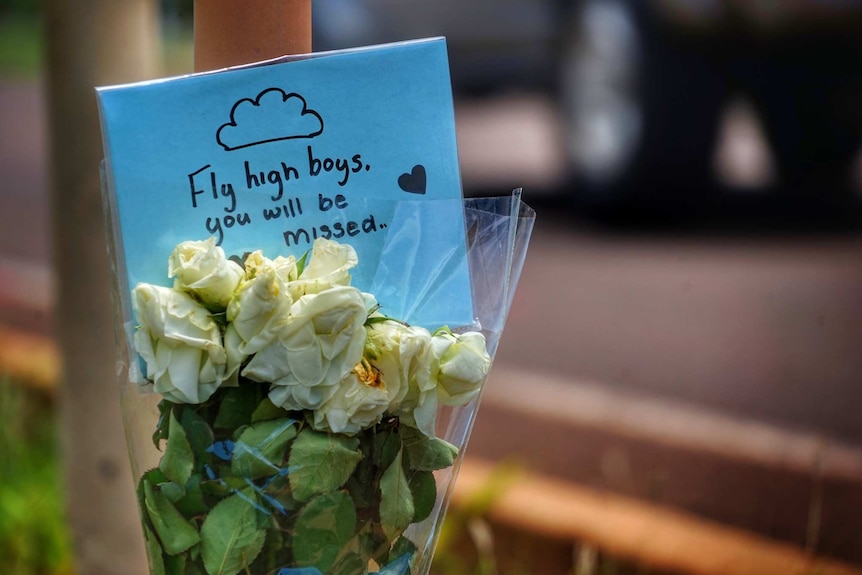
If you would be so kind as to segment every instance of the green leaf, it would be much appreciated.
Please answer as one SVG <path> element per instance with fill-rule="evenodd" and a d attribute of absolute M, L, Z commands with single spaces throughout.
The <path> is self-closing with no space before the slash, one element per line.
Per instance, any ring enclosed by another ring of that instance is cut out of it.
<path fill-rule="evenodd" d="M 186 575 L 187 569 L 186 571 L 187 558 L 185 554 L 166 557 L 165 566 L 166 575 Z"/>
<path fill-rule="evenodd" d="M 417 431 L 403 426 L 405 436 L 404 444 L 407 449 L 409 468 L 413 470 L 434 471 L 452 466 L 458 454 L 458 448 L 451 444 L 439 438 L 428 438 Z"/>
<path fill-rule="evenodd" d="M 201 550 L 202 546 L 201 544 L 197 544 L 190 549 L 187 553 L 192 561 L 198 562 L 201 556 Z M 195 565 L 189 565 L 187 569 L 190 573 L 193 571 L 197 573 L 201 573 L 204 571 Z"/>
<path fill-rule="evenodd" d="M 368 317 L 363 325 L 366 327 L 370 327 L 379 323 L 387 322 L 392 321 L 391 318 L 383 316 L 376 316 L 372 317 Z"/>
<path fill-rule="evenodd" d="M 350 477 L 343 487 L 348 490 L 356 505 L 359 515 L 363 515 L 363 508 L 376 515 L 379 504 L 379 477 L 383 472 L 376 467 L 374 453 L 375 447 L 374 443 L 379 431 L 375 426 L 355 436 L 359 441 L 359 448 L 362 458 L 354 469 Z"/>
<path fill-rule="evenodd" d="M 173 403 L 163 398 L 158 405 L 159 413 L 159 417 L 157 425 L 152 437 L 152 441 L 157 449 L 161 450 L 161 441 L 167 439 L 168 435 L 169 417 L 172 412 L 174 405 Z"/>
<path fill-rule="evenodd" d="M 276 405 L 266 396 L 255 409 L 251 416 L 251 423 L 254 423 L 287 417 L 290 413 L 286 410 Z"/>
<path fill-rule="evenodd" d="M 237 491 L 249 487 L 245 479 L 240 477 L 229 476 L 227 477 L 221 477 L 211 480 L 202 481 L 200 485 L 201 489 L 204 494 L 214 496 L 219 498 L 223 498 Z"/>
<path fill-rule="evenodd" d="M 136 493 L 143 524 L 146 527 L 152 527 L 147 514 L 146 505 L 145 482 L 149 482 L 150 486 L 166 482 L 167 480 L 162 472 L 157 468 L 149 470 L 143 474 L 137 485 Z"/>
<path fill-rule="evenodd" d="M 167 575 L 162 548 L 158 540 L 155 535 L 146 524 L 143 526 L 144 532 L 146 549 L 149 559 L 151 571 L 151 575 Z"/>
<path fill-rule="evenodd" d="M 235 575 L 252 563 L 261 551 L 266 535 L 266 530 L 257 528 L 257 510 L 244 494 L 235 494 L 216 505 L 208 515 L 201 528 L 202 549 L 201 554 L 208 575 Z"/>
<path fill-rule="evenodd" d="M 144 473 L 138 485 L 138 494 L 139 500 L 142 504 L 144 501 L 144 481 L 148 482 L 152 485 L 157 485 L 168 482 L 168 480 L 160 469 L 156 468 L 152 468 Z"/>
<path fill-rule="evenodd" d="M 276 508 L 276 510 L 283 514 L 296 509 L 298 505 L 292 495 L 291 489 L 287 477 L 278 476 L 269 481 L 262 492 L 274 501 L 266 501 L 269 505 Z"/>
<path fill-rule="evenodd" d="M 395 459 L 402 447 L 401 437 L 397 431 L 381 430 L 374 434 L 374 464 L 380 468 L 385 469 L 389 467 Z"/>
<path fill-rule="evenodd" d="M 184 409 L 180 418 L 180 422 L 186 434 L 190 446 L 194 454 L 197 463 L 202 467 L 204 462 L 208 461 L 209 457 L 207 450 L 215 441 L 213 431 L 204 419 L 192 409 Z"/>
<path fill-rule="evenodd" d="M 184 497 L 186 493 L 184 488 L 177 484 L 172 482 L 167 482 L 158 485 L 160 491 L 164 495 L 173 503 L 175 504 Z"/>
<path fill-rule="evenodd" d="M 356 506 L 360 513 L 365 510 L 369 510 L 374 513 L 379 506 L 379 495 L 378 482 L 373 480 L 373 476 L 361 474 L 361 471 L 352 475 L 345 484 L 344 487 L 353 499 Z"/>
<path fill-rule="evenodd" d="M 280 419 L 255 424 L 247 427 L 238 438 L 234 447 L 231 468 L 233 474 L 241 477 L 253 479 L 274 475 L 280 470 L 284 459 L 287 446 L 297 435 L 296 421 L 291 419 Z"/>
<path fill-rule="evenodd" d="M 415 509 L 412 494 L 402 466 L 402 451 L 399 452 L 394 461 L 384 472 L 380 482 L 381 499 L 380 510 L 380 518 L 383 530 L 391 540 L 401 533 L 412 521 L 415 514 Z"/>
<path fill-rule="evenodd" d="M 416 471 L 411 473 L 408 482 L 409 487 L 413 498 L 414 508 L 414 516 L 411 523 L 417 523 L 429 517 L 435 505 L 437 492 L 435 478 L 432 472 L 428 471 Z"/>
<path fill-rule="evenodd" d="M 297 277 L 301 276 L 307 264 L 310 255 L 310 251 L 307 251 L 297 260 L 296 265 Z"/>
<path fill-rule="evenodd" d="M 342 490 L 318 496 L 313 499 L 301 510 L 296 519 L 293 543 L 294 555 L 298 563 L 304 566 L 312 566 L 328 574 L 352 538 L 356 527 L 356 511 L 351 498 Z"/>
<path fill-rule="evenodd" d="M 176 509 L 166 496 L 155 490 L 148 480 L 143 480 L 145 510 L 155 532 L 158 536 L 166 553 L 170 555 L 175 555 L 187 550 L 199 542 L 200 538 L 196 530 Z"/>
<path fill-rule="evenodd" d="M 362 458 L 362 453 L 358 450 L 359 442 L 357 438 L 317 432 L 309 428 L 305 428 L 296 439 L 291 447 L 289 459 L 289 478 L 294 498 L 300 502 L 307 501 L 316 495 L 333 491 L 344 485 Z"/>
<path fill-rule="evenodd" d="M 169 434 L 165 452 L 160 461 L 159 468 L 169 480 L 183 487 L 190 477 L 194 467 L 195 459 L 184 429 L 177 420 L 173 411 L 171 411 L 170 418 Z"/>
<path fill-rule="evenodd" d="M 251 423 L 253 414 L 263 397 L 263 385 L 250 382 L 242 384 L 238 387 L 229 388 L 221 401 L 217 417 L 214 424 L 214 428 L 231 430 L 243 425 Z"/>
<path fill-rule="evenodd" d="M 271 522 L 268 526 L 263 550 L 250 568 L 250 572 L 254 574 L 283 575 L 281 566 L 294 564 L 290 541 L 292 537 L 292 531 L 288 532 L 275 522 Z"/>
<path fill-rule="evenodd" d="M 174 502 L 176 508 L 186 517 L 192 517 L 206 513 L 210 509 L 205 501 L 201 486 L 202 480 L 201 475 L 193 475 L 187 483 L 184 496 L 180 499 Z"/>

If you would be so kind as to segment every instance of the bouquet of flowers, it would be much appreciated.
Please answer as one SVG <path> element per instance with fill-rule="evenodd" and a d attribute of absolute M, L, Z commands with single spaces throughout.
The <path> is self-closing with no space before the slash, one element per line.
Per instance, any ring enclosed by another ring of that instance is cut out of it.
<path fill-rule="evenodd" d="M 318 238 L 309 252 L 284 256 L 255 252 L 228 257 L 214 239 L 181 241 L 167 257 L 170 286 L 139 283 L 130 292 L 136 324 L 131 338 L 134 355 L 127 366 L 130 381 L 155 393 L 133 395 L 152 398 L 158 421 L 148 433 L 159 454 L 142 465 L 139 424 L 127 416 L 127 432 L 138 479 L 137 492 L 152 575 L 345 575 L 426 573 L 448 499 L 523 262 L 534 215 L 518 197 L 465 201 L 465 218 L 476 321 L 470 326 L 440 326 L 432 331 L 389 316 L 373 295 L 351 285 L 351 270 L 361 264 L 352 245 Z"/>
<path fill-rule="evenodd" d="M 152 575 L 341 575 L 426 573 L 448 497 L 517 280 L 532 225 L 533 213 L 516 198 L 468 200 L 465 207 L 472 278 L 477 317 L 474 325 L 429 330 L 386 315 L 374 295 L 351 286 L 351 270 L 360 263 L 351 245 L 319 238 L 308 253 L 271 257 L 259 251 L 229 257 L 213 239 L 181 241 L 167 258 L 171 286 L 140 283 L 130 291 L 136 324 L 130 338 L 137 360 L 130 361 L 129 372 L 141 371 L 138 384 L 156 393 L 140 395 L 158 398 L 156 424 L 148 433 L 159 454 L 138 476 L 137 493 Z M 126 424 L 134 467 L 142 430 Z"/>

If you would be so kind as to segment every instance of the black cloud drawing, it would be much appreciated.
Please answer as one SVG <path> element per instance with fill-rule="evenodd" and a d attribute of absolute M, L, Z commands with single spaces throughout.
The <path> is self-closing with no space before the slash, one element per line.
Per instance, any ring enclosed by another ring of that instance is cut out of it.
<path fill-rule="evenodd" d="M 322 117 L 315 111 L 309 108 L 304 97 L 297 93 L 287 93 L 279 88 L 268 88 L 253 98 L 244 98 L 236 102 L 230 111 L 230 122 L 219 127 L 216 136 L 217 141 L 227 152 L 275 141 L 316 137 L 323 132 L 324 126 Z"/>

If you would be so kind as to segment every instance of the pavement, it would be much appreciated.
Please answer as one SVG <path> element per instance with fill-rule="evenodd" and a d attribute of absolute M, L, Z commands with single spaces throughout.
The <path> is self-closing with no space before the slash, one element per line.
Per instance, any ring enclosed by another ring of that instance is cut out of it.
<path fill-rule="evenodd" d="M 502 458 L 514 452 L 545 471 L 593 485 L 647 496 L 657 480 L 673 487 L 662 500 L 748 528 L 769 531 L 801 545 L 827 541 L 842 557 L 862 563 L 862 542 L 836 543 L 862 531 L 862 520 L 849 512 L 862 506 L 862 420 L 857 413 L 862 401 L 862 353 L 862 232 L 779 235 L 608 232 L 575 217 L 545 195 L 532 195 L 528 186 L 526 199 L 537 202 L 538 220 L 528 259 L 498 355 L 488 394 L 488 415 L 478 418 L 475 452 Z M 51 335 L 52 282 L 46 127 L 43 95 L 39 84 L 0 82 L 0 324 Z M 465 184 L 507 190 L 526 182 L 547 191 L 562 171 L 556 143 L 558 121 L 541 98 L 507 97 L 485 103 L 459 104 L 459 136 Z M 821 512 L 825 496 L 835 527 L 812 537 L 811 521 Z M 515 407 L 537 402 L 544 410 L 534 411 L 509 433 L 499 433 L 517 413 Z M 795 515 L 787 519 L 780 510 L 790 499 Z M 642 478 L 625 488 L 638 464 Z M 547 442 L 548 434 L 577 434 Z M 537 416 L 556 404 L 555 416 Z M 506 382 L 496 393 L 494 381 Z"/>

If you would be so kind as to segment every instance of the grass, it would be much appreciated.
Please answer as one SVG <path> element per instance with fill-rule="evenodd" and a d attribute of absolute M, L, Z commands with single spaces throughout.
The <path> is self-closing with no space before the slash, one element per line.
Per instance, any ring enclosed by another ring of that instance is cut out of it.
<path fill-rule="evenodd" d="M 0 77 L 23 79 L 31 79 L 38 76 L 44 56 L 44 45 L 42 39 L 40 24 L 36 18 L 11 17 L 9 18 L 0 18 Z"/>
<path fill-rule="evenodd" d="M 35 17 L 16 16 L 16 17 L 0 17 L 0 78 L 23 80 L 31 80 L 37 78 L 42 71 L 45 57 L 45 44 L 40 21 Z M 172 76 L 190 73 L 193 67 L 193 35 L 190 29 L 177 26 L 169 26 L 162 33 L 162 70 L 164 76 Z"/>
<path fill-rule="evenodd" d="M 72 555 L 70 541 L 64 519 L 64 506 L 60 477 L 55 419 L 51 404 L 38 392 L 30 391 L 0 376 L 0 561 L 4 575 L 62 575 L 71 573 Z"/>

